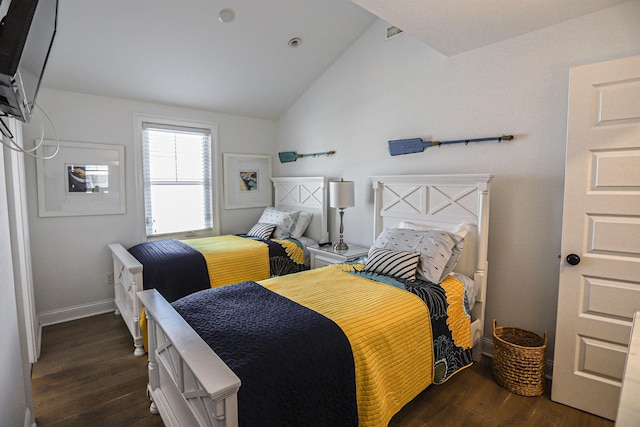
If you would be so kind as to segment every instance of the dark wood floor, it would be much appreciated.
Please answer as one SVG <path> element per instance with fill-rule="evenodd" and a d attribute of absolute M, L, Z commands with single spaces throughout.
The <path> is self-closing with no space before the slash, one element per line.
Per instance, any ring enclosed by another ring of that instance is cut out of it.
<path fill-rule="evenodd" d="M 32 379 L 36 421 L 39 426 L 163 426 L 160 417 L 149 414 L 149 401 L 146 396 L 146 357 L 133 357 L 132 340 L 122 320 L 111 313 L 61 324 L 45 327 L 43 331 L 41 358 L 33 369 Z M 449 426 L 453 427 L 492 426 L 514 426 L 613 427 L 613 422 L 552 402 L 549 397 L 549 383 L 545 395 L 534 397 L 524 397 L 507 392 L 494 382 L 491 375 L 491 358 L 484 357 L 482 361 L 456 375 L 443 385 L 430 387 L 422 393 L 393 418 L 388 427 Z"/>

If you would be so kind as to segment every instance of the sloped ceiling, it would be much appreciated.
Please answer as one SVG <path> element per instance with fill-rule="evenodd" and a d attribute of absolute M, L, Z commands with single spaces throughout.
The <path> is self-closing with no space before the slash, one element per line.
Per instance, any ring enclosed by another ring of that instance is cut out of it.
<path fill-rule="evenodd" d="M 629 0 L 483 0 L 479 1 L 463 0 L 351 0 L 393 25 L 398 27 L 446 56 L 451 56 L 527 33 L 623 3 Z"/>
<path fill-rule="evenodd" d="M 352 0 L 111 0 L 107 1 L 59 0 L 58 30 L 43 82 L 44 87 L 68 91 L 168 104 L 273 120 L 278 118 L 380 17 L 448 56 L 486 45 L 621 3 L 626 0 Z M 224 8 L 233 8 L 236 18 L 225 24 L 217 18 Z M 288 41 L 296 37 L 302 41 L 296 48 L 289 47 Z"/>
<path fill-rule="evenodd" d="M 348 0 L 109 0 L 105 1 L 59 0 L 58 29 L 42 86 L 54 89 L 175 105 L 267 119 L 278 119 L 318 77 L 376 21 L 376 17 Z M 218 19 L 219 12 L 226 8 L 234 9 L 236 19 L 225 24 Z M 288 41 L 296 36 L 302 41 L 297 48 L 289 48 Z"/>

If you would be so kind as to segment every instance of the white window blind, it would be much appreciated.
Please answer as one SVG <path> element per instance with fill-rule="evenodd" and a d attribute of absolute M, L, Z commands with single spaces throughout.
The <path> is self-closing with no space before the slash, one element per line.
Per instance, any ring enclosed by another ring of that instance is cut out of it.
<path fill-rule="evenodd" d="M 212 184 L 211 161 L 211 135 L 208 129 L 191 128 L 144 122 L 142 127 L 143 139 L 145 215 L 147 236 L 205 230 L 212 228 Z"/>

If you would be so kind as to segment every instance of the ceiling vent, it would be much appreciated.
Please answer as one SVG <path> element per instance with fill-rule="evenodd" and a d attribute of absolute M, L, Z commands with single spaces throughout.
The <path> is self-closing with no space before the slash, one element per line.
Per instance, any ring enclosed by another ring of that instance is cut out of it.
<path fill-rule="evenodd" d="M 402 33 L 404 31 L 403 30 L 395 26 L 390 26 L 386 28 L 386 40 L 388 40 Z"/>

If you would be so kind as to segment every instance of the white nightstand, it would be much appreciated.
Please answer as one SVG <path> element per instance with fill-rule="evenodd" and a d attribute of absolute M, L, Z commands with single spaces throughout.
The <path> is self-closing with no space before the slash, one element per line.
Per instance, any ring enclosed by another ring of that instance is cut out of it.
<path fill-rule="evenodd" d="M 335 251 L 331 244 L 323 247 L 309 247 L 308 249 L 310 253 L 310 268 L 312 269 L 326 266 L 327 265 L 352 261 L 362 256 L 366 256 L 368 254 L 369 248 L 361 247 L 353 245 L 349 245 L 349 249 L 345 251 Z"/>

